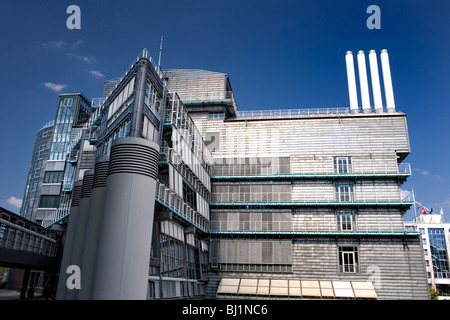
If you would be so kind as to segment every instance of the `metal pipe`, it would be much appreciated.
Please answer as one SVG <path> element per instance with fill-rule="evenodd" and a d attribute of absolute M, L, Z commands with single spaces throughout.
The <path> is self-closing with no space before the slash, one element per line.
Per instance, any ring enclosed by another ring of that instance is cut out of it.
<path fill-rule="evenodd" d="M 394 113 L 395 111 L 395 104 L 393 90 L 389 61 L 388 52 L 386 49 L 382 49 L 380 55 L 381 62 L 384 84 L 384 85 L 386 100 L 387 111 L 390 113 Z"/>
<path fill-rule="evenodd" d="M 103 213 L 104 199 L 109 160 L 109 156 L 102 156 L 96 159 L 92 189 L 91 194 L 91 199 L 89 207 L 89 221 L 86 227 L 84 235 L 85 239 L 80 269 L 84 272 L 81 278 L 81 289 L 78 296 L 78 300 L 87 300 L 91 299 L 92 293 L 92 289 L 96 260 L 98 237 L 100 227 L 103 220 Z"/>
<path fill-rule="evenodd" d="M 374 102 L 374 108 L 376 113 L 382 113 L 383 109 L 382 102 L 381 88 L 380 83 L 378 66 L 377 59 L 376 51 L 374 50 L 370 50 L 369 55 L 370 70 L 373 94 Z"/>
<path fill-rule="evenodd" d="M 361 95 L 361 99 L 363 111 L 364 114 L 370 113 L 370 101 L 368 85 L 367 73 L 365 57 L 364 51 L 360 50 L 357 55 L 358 66 L 360 85 Z"/>
<path fill-rule="evenodd" d="M 76 235 L 73 239 L 73 246 L 70 259 L 70 265 L 75 265 L 79 267 L 81 266 L 81 259 L 82 257 L 84 244 L 86 227 L 89 222 L 88 212 L 93 181 L 94 170 L 88 170 L 84 172 L 80 197 L 80 201 L 75 228 Z M 72 300 L 77 299 L 80 289 L 73 289 L 66 292 L 65 300 Z"/>
<path fill-rule="evenodd" d="M 64 248 L 61 263 L 59 275 L 59 280 L 57 290 L 56 299 L 59 300 L 65 299 L 66 294 L 68 290 L 66 283 L 67 279 L 67 267 L 72 263 L 70 263 L 74 241 L 76 234 L 76 228 L 78 215 L 78 211 L 80 202 L 82 185 L 82 181 L 79 181 L 74 184 L 72 195 L 72 198 L 70 212 L 68 219 L 67 228 L 64 241 Z"/>
<path fill-rule="evenodd" d="M 345 56 L 347 73 L 348 86 L 350 105 L 350 110 L 352 114 L 357 114 L 358 112 L 358 106 L 357 91 L 356 86 L 355 71 L 354 66 L 353 55 L 351 51 L 347 51 Z"/>
<path fill-rule="evenodd" d="M 111 149 L 105 193 L 103 213 L 105 216 L 100 227 L 93 287 L 92 292 L 92 299 L 99 300 L 145 300 L 147 296 L 148 278 L 154 215 L 159 156 L 159 145 L 146 139 L 135 137 L 127 137 L 114 140 Z"/>

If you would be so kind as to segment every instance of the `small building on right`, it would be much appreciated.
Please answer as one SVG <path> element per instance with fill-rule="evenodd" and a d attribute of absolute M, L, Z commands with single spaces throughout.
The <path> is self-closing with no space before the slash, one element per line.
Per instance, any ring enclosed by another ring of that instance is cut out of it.
<path fill-rule="evenodd" d="M 450 246 L 450 223 L 444 223 L 443 211 L 441 210 L 440 214 L 422 214 L 415 217 L 412 222 L 405 222 L 406 231 L 419 231 L 421 234 L 429 286 L 430 285 L 434 290 L 438 290 L 439 300 L 450 300 L 450 275 L 449 268 Z"/>

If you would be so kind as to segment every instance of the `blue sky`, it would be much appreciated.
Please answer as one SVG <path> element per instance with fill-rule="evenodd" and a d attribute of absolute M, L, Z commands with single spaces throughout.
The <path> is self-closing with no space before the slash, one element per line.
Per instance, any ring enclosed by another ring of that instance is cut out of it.
<path fill-rule="evenodd" d="M 411 163 L 413 174 L 402 188 L 410 190 L 414 187 L 416 200 L 438 213 L 442 205 L 446 218 L 450 213 L 450 105 L 450 18 L 450 1 L 312 1 L 214 1 L 187 0 L 143 1 L 138 0 L 44 1 L 3 0 L 0 15 L 0 92 L 1 96 L 0 137 L 0 206 L 18 213 L 16 205 L 23 195 L 36 132 L 55 116 L 59 92 L 82 92 L 91 99 L 102 96 L 104 81 L 122 75 L 143 48 L 147 48 L 154 58 L 158 58 L 160 36 L 164 35 L 162 68 L 197 68 L 228 73 L 240 109 L 264 109 L 334 107 L 349 105 L 344 55 L 348 51 L 388 49 L 397 110 L 407 113 L 411 153 L 404 162 Z M 81 30 L 68 30 L 66 8 L 73 3 L 81 8 Z M 368 5 L 377 4 L 381 10 L 381 30 L 369 30 L 366 25 Z M 411 210 L 405 218 L 412 220 Z"/>

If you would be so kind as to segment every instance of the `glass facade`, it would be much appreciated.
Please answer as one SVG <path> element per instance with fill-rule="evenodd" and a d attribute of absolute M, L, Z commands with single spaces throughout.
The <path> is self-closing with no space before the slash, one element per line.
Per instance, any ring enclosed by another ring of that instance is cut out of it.
<path fill-rule="evenodd" d="M 52 133 L 53 135 L 53 129 L 54 121 L 51 121 L 44 126 L 36 135 L 32 156 L 25 189 L 23 199 L 22 205 L 19 211 L 20 215 L 32 221 L 35 221 L 36 210 L 38 205 L 40 194 L 45 172 L 45 166 L 49 155 Z"/>
<path fill-rule="evenodd" d="M 92 112 L 90 105 L 91 102 L 78 93 L 73 95 L 62 95 L 60 98 L 56 117 L 54 125 L 54 130 L 49 160 L 65 160 L 68 147 L 71 141 L 72 127 L 83 125 L 88 119 Z"/>
<path fill-rule="evenodd" d="M 68 97 L 60 100 L 56 118 L 52 143 L 50 154 L 50 160 L 65 160 L 67 149 L 70 142 L 70 134 L 71 134 L 75 111 L 75 106 L 74 97 Z"/>
<path fill-rule="evenodd" d="M 428 228 L 428 235 L 431 254 L 435 278 L 449 278 L 449 264 L 445 239 L 444 228 Z"/>

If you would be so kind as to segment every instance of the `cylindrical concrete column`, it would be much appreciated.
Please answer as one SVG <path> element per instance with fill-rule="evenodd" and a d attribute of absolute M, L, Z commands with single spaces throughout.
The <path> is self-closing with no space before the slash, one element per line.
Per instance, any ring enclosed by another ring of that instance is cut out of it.
<path fill-rule="evenodd" d="M 357 114 L 358 112 L 358 104 L 357 91 L 356 84 L 355 71 L 354 66 L 353 55 L 351 51 L 347 51 L 346 56 L 345 54 L 346 65 L 348 84 L 349 97 L 350 105 L 350 109 L 352 114 Z"/>
<path fill-rule="evenodd" d="M 81 259 L 83 248 L 85 236 L 84 234 L 89 217 L 88 216 L 88 212 L 90 200 L 90 196 L 92 188 L 94 170 L 88 170 L 84 172 L 80 197 L 80 202 L 77 215 L 78 215 L 75 230 L 75 235 L 73 239 L 73 244 L 72 253 L 69 261 L 70 265 L 74 265 L 80 267 L 80 281 L 83 277 L 84 272 L 81 268 Z M 67 300 L 73 300 L 77 298 L 80 289 L 72 289 L 67 291 L 65 298 Z"/>
<path fill-rule="evenodd" d="M 104 211 L 103 221 L 100 230 L 97 252 L 97 259 L 92 299 L 115 299 L 145 300 L 147 295 L 148 275 L 155 203 L 156 181 L 158 172 L 159 146 L 155 143 L 148 140 L 136 137 L 128 137 L 114 140 L 111 148 L 108 175 L 106 183 Z"/>
<path fill-rule="evenodd" d="M 63 253 L 61 263 L 57 290 L 56 299 L 61 300 L 65 299 L 66 293 L 69 289 L 67 287 L 66 283 L 68 276 L 66 272 L 68 266 L 72 264 L 70 263 L 72 252 L 74 240 L 76 232 L 76 228 L 78 215 L 78 211 L 80 202 L 82 185 L 82 181 L 74 182 L 74 186 L 72 190 L 72 196 L 70 212 L 68 218 L 67 230 L 65 235 Z"/>
<path fill-rule="evenodd" d="M 361 99 L 363 111 L 363 113 L 367 114 L 371 112 L 370 101 L 368 84 L 367 71 L 364 51 L 360 50 L 357 54 L 358 67 L 360 84 L 361 95 Z"/>
<path fill-rule="evenodd" d="M 102 156 L 96 159 L 91 195 L 91 199 L 89 209 L 89 219 L 84 236 L 85 238 L 82 258 L 80 267 L 83 273 L 81 279 L 81 289 L 78 295 L 78 299 L 84 300 L 88 300 L 92 298 L 92 290 L 96 261 L 98 237 L 101 223 L 102 223 L 104 199 L 109 160 L 109 156 Z"/>
<path fill-rule="evenodd" d="M 388 52 L 386 49 L 382 49 L 384 50 L 381 50 L 380 57 L 382 69 L 384 85 L 386 101 L 387 112 L 392 113 L 394 113 L 396 108 L 395 103 L 391 75 L 389 59 Z"/>
<path fill-rule="evenodd" d="M 369 53 L 369 59 L 371 78 L 373 94 L 374 102 L 374 107 L 375 111 L 377 114 L 382 113 L 383 110 L 382 101 L 381 89 L 379 77 L 379 73 L 377 59 L 377 55 L 375 50 L 371 50 Z"/>

